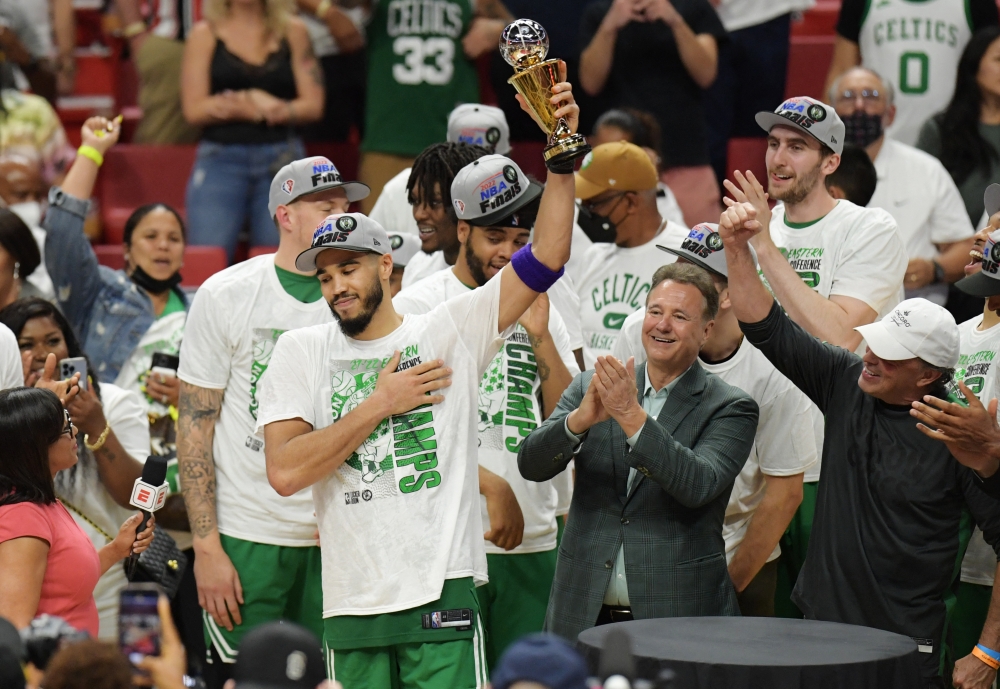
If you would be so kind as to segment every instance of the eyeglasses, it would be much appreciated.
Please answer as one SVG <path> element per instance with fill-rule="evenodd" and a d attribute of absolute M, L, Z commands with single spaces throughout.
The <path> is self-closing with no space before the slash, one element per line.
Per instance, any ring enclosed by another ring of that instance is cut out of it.
<path fill-rule="evenodd" d="M 838 103 L 853 103 L 860 97 L 865 104 L 871 103 L 872 104 L 880 102 L 883 94 L 879 91 L 875 89 L 863 89 L 858 91 L 847 89 L 842 92 L 838 98 Z"/>
<path fill-rule="evenodd" d="M 71 440 L 76 436 L 77 430 L 73 423 L 72 424 L 70 413 L 64 409 L 65 425 L 60 435 L 66 434 Z"/>

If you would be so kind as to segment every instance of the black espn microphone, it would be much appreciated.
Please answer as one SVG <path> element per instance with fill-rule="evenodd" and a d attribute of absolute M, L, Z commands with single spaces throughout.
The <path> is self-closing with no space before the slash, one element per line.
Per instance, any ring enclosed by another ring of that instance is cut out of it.
<path fill-rule="evenodd" d="M 628 689 L 633 686 L 636 679 L 635 659 L 633 655 L 630 634 L 623 629 L 617 628 L 609 631 L 605 637 L 599 661 L 599 677 L 606 689 Z"/>
<path fill-rule="evenodd" d="M 149 519 L 153 513 L 162 507 L 169 491 L 166 479 L 168 460 L 163 456 L 149 455 L 144 465 L 141 477 L 135 481 L 129 503 L 141 511 L 143 518 L 136 530 L 136 537 L 147 528 Z M 131 581 L 140 555 L 131 553 L 126 568 L 127 578 Z"/>

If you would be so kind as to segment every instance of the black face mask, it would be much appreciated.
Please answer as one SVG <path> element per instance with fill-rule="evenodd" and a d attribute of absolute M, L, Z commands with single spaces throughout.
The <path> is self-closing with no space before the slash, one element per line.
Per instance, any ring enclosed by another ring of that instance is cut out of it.
<path fill-rule="evenodd" d="M 134 283 L 148 292 L 154 294 L 161 294 L 174 288 L 181 283 L 182 278 L 179 272 L 176 272 L 168 278 L 164 280 L 159 280 L 152 277 L 140 267 L 136 266 L 130 276 Z"/>
<path fill-rule="evenodd" d="M 591 241 L 595 243 L 613 243 L 616 239 L 616 224 L 607 216 L 601 215 L 594 212 L 580 204 L 577 222 L 580 227 Z"/>
<path fill-rule="evenodd" d="M 870 115 L 862 110 L 857 110 L 850 116 L 843 118 L 845 126 L 845 142 L 864 148 L 878 139 L 883 133 L 883 115 Z"/>

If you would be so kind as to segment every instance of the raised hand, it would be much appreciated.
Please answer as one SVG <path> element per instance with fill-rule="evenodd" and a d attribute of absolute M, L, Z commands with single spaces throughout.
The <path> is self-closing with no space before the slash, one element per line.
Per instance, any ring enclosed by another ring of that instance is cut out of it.
<path fill-rule="evenodd" d="M 748 170 L 745 175 L 738 170 L 733 172 L 738 186 L 727 179 L 723 183 L 734 199 L 723 197 L 724 202 L 728 208 L 741 203 L 752 205 L 756 212 L 756 221 L 760 223 L 760 232 L 763 239 L 770 240 L 769 227 L 771 216 L 770 207 L 768 203 L 769 196 L 752 172 Z"/>
<path fill-rule="evenodd" d="M 719 235 L 726 247 L 745 247 L 753 237 L 762 231 L 762 224 L 757 219 L 757 212 L 753 205 L 748 203 L 737 203 L 730 206 L 721 214 L 719 224 Z"/>
<path fill-rule="evenodd" d="M 630 357 L 627 363 L 623 364 L 614 356 L 599 356 L 595 363 L 595 372 L 592 384 L 596 385 L 603 407 L 611 417 L 624 427 L 640 418 L 644 421 L 645 413 L 639 403 L 634 370 L 634 357 Z"/>
<path fill-rule="evenodd" d="M 993 398 L 987 408 L 963 382 L 959 382 L 958 386 L 968 403 L 967 407 L 931 396 L 925 396 L 922 401 L 914 401 L 909 414 L 919 421 L 917 428 L 927 436 L 943 442 L 957 461 L 985 476 L 990 476 L 998 470 L 1000 453 L 1000 427 L 996 419 L 998 400 Z"/>
<path fill-rule="evenodd" d="M 568 415 L 567 426 L 571 432 L 579 435 L 587 431 L 593 426 L 611 418 L 609 413 L 605 408 L 597 386 L 594 381 L 596 372 L 586 391 L 579 407 Z"/>
<path fill-rule="evenodd" d="M 562 118 L 566 123 L 572 133 L 576 133 L 578 128 L 580 111 L 572 92 L 572 85 L 567 80 L 567 70 L 566 63 L 560 59 L 558 66 L 559 82 L 553 85 L 551 90 L 553 94 L 550 98 L 550 103 L 554 106 L 558 106 L 553 115 L 558 119 Z M 539 119 L 528 105 L 521 94 L 516 94 L 516 98 L 521 106 L 543 130 L 547 132 Z"/>
<path fill-rule="evenodd" d="M 57 395 L 65 408 L 76 396 L 80 390 L 79 384 L 80 374 L 76 373 L 71 378 L 64 380 L 56 380 L 55 375 L 57 361 L 55 353 L 48 353 L 44 367 L 33 383 L 33 387 L 50 390 Z"/>
<path fill-rule="evenodd" d="M 387 416 L 405 413 L 425 404 L 436 404 L 445 400 L 443 394 L 431 394 L 451 385 L 452 369 L 445 366 L 443 360 L 432 360 L 401 371 L 397 371 L 401 356 L 400 351 L 395 351 L 389 362 L 379 374 L 375 390 L 371 397 L 378 397 L 384 404 L 387 411 Z"/>
<path fill-rule="evenodd" d="M 112 120 L 99 116 L 90 117 L 86 120 L 81 128 L 81 144 L 95 148 L 102 156 L 118 141 L 121 131 L 122 116 L 120 115 Z"/>

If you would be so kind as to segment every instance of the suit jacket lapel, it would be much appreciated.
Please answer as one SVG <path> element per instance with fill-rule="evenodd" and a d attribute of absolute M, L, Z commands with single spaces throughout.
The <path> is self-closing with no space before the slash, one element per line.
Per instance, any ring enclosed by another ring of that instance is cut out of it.
<path fill-rule="evenodd" d="M 656 420 L 668 434 L 673 434 L 681 423 L 696 405 L 705 386 L 705 371 L 696 361 L 681 377 L 670 392 Z M 626 505 L 645 478 L 643 474 L 637 473 L 634 483 L 625 500 Z M 645 385 L 645 376 L 641 372 L 636 378 L 641 378 L 640 387 L 640 398 Z M 624 438 L 624 433 L 619 426 L 619 431 Z"/>

